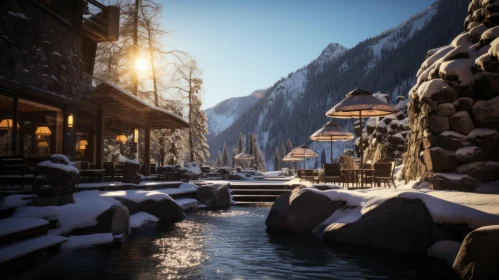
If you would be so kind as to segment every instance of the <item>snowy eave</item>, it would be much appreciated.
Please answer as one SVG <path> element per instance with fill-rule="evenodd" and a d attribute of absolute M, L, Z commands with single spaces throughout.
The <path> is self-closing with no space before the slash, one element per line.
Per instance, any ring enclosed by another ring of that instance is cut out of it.
<path fill-rule="evenodd" d="M 103 108 L 103 112 L 111 111 L 120 118 L 120 113 L 127 116 L 122 117 L 130 117 L 132 116 L 137 123 L 151 126 L 151 128 L 160 128 L 179 129 L 189 127 L 189 123 L 181 117 L 169 111 L 157 107 L 144 101 L 136 96 L 115 84 L 107 81 L 103 81 L 98 85 L 96 86 L 94 91 L 91 93 L 83 95 L 82 98 L 93 104 L 97 103 Z M 93 109 L 86 107 L 90 110 Z"/>

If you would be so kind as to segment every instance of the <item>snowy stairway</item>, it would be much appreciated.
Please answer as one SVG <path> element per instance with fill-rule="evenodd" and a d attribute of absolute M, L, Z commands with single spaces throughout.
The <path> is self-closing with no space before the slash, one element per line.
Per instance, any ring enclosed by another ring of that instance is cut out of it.
<path fill-rule="evenodd" d="M 0 248 L 0 265 L 3 266 L 12 263 L 12 261 L 16 260 L 20 258 L 44 252 L 48 253 L 48 255 L 52 255 L 58 252 L 60 247 L 62 243 L 66 242 L 67 238 L 60 236 L 42 236 L 30 239 L 24 241 Z"/>
<path fill-rule="evenodd" d="M 230 187 L 233 195 L 233 199 L 236 203 L 236 205 L 252 205 L 266 203 L 272 203 L 282 194 L 290 192 L 294 188 L 288 184 L 280 184 L 250 183 L 230 183 Z"/>
<path fill-rule="evenodd" d="M 51 226 L 49 221 L 43 219 L 23 218 L 7 218 L 5 219 L 0 219 L 0 246 L 14 243 L 30 238 L 46 234 L 48 230 Z"/>

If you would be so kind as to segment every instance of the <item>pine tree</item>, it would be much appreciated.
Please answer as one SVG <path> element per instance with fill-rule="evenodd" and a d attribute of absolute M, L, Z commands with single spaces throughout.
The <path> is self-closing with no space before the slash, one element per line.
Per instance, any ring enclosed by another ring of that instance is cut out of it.
<path fill-rule="evenodd" d="M 222 163 L 222 157 L 220 151 L 218 151 L 216 159 L 214 163 L 213 162 L 213 167 L 217 168 L 223 166 L 221 165 Z"/>
<path fill-rule="evenodd" d="M 325 166 L 323 165 L 327 163 L 326 157 L 325 148 L 323 148 L 321 154 L 321 166 Z"/>
<path fill-rule="evenodd" d="M 239 138 L 237 144 L 237 154 L 239 154 L 243 152 L 244 148 L 244 140 L 243 135 L 244 134 L 240 133 Z"/>
<path fill-rule="evenodd" d="M 315 158 L 314 169 L 318 169 L 319 167 L 319 161 L 318 157 Z"/>
<path fill-rule="evenodd" d="M 236 165 L 236 161 L 235 157 L 237 154 L 237 150 L 234 148 L 232 151 L 232 159 L 231 157 L 232 168 L 236 168 L 237 167 Z"/>
<path fill-rule="evenodd" d="M 281 141 L 280 154 L 281 152 L 281 160 L 285 155 L 286 157 L 287 152 L 286 154 L 286 146 L 284 142 L 285 141 Z"/>
<path fill-rule="evenodd" d="M 280 156 L 279 149 L 276 149 L 274 155 L 274 170 L 276 171 L 281 170 L 282 166 L 281 168 L 281 160 Z"/>
<path fill-rule="evenodd" d="M 292 143 L 290 139 L 288 139 L 286 145 L 286 154 L 290 153 L 293 148 Z"/>
<path fill-rule="evenodd" d="M 201 109 L 202 101 L 201 103 L 200 93 L 203 81 L 200 77 L 201 72 L 195 60 L 191 59 L 189 62 L 182 65 L 177 66 L 174 76 L 174 82 L 180 85 L 174 87 L 180 93 L 187 94 L 188 106 L 188 119 L 190 124 L 189 129 L 189 145 L 190 161 L 196 161 L 202 163 L 206 162 L 210 156 L 209 147 L 206 142 L 206 136 L 208 133 L 206 113 Z"/>
<path fill-rule="evenodd" d="M 222 166 L 227 167 L 229 166 L 229 157 L 227 147 L 225 143 L 224 142 L 224 146 L 222 154 L 222 160 L 221 162 Z"/>
<path fill-rule="evenodd" d="M 256 146 L 256 161 L 255 166 L 256 164 L 256 170 L 262 171 L 263 172 L 267 171 L 266 167 L 265 166 L 265 160 L 262 152 L 258 146 Z"/>

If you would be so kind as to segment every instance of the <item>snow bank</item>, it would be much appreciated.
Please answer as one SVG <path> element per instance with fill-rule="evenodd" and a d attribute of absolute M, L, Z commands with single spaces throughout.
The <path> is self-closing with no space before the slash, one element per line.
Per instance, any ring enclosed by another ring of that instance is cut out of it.
<path fill-rule="evenodd" d="M 139 212 L 130 216 L 130 228 L 139 228 L 143 225 L 147 223 L 153 222 L 154 223 L 159 221 L 159 218 L 146 212 L 140 211 L 142 212 Z"/>
<path fill-rule="evenodd" d="M 264 172 L 263 175 L 268 178 L 273 178 L 278 177 L 282 175 L 282 172 L 280 171 L 271 171 L 269 172 Z"/>
<path fill-rule="evenodd" d="M 61 249 L 70 249 L 83 248 L 103 244 L 112 243 L 114 240 L 112 233 L 99 233 L 95 234 L 76 236 L 72 236 L 68 237 L 66 242 L 62 244 Z"/>
<path fill-rule="evenodd" d="M 499 197 L 491 195 L 448 191 L 427 191 L 388 189 L 382 190 L 374 189 L 361 191 L 333 190 L 321 191 L 310 188 L 306 188 L 307 191 L 313 191 L 326 196 L 333 201 L 341 200 L 346 202 L 346 207 L 353 208 L 335 214 L 328 221 L 329 223 L 348 222 L 354 222 L 364 214 L 373 209 L 388 199 L 395 197 L 402 197 L 407 198 L 420 199 L 424 202 L 432 217 L 434 223 L 449 223 L 453 224 L 466 223 L 469 227 L 473 229 L 489 225 L 499 224 Z"/>

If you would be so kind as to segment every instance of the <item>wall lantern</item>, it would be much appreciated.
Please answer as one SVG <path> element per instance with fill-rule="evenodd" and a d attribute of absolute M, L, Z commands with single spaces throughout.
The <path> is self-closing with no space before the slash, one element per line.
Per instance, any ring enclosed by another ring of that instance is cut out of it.
<path fill-rule="evenodd" d="M 79 143 L 80 146 L 83 145 L 85 146 L 88 145 L 88 141 L 86 140 L 80 140 Z"/>
<path fill-rule="evenodd" d="M 80 144 L 79 146 L 79 150 L 85 150 L 86 149 L 86 145 Z"/>
<path fill-rule="evenodd" d="M 74 123 L 74 119 L 73 114 L 70 114 L 69 113 L 67 122 L 68 128 L 72 128 Z"/>
<path fill-rule="evenodd" d="M 123 134 L 121 134 L 117 136 L 116 139 L 117 142 L 124 144 L 127 142 L 127 136 Z"/>
<path fill-rule="evenodd" d="M 137 127 L 136 129 L 135 127 L 133 137 L 133 141 L 134 143 L 138 143 L 139 136 L 139 132 Z"/>

